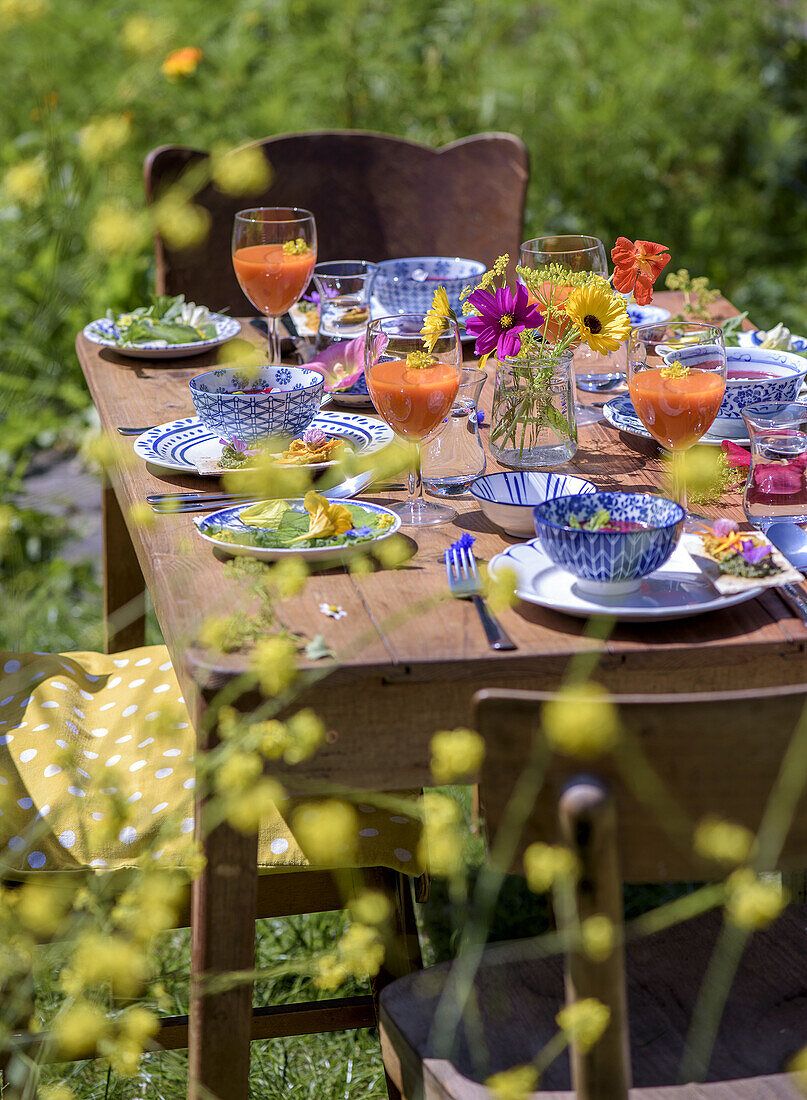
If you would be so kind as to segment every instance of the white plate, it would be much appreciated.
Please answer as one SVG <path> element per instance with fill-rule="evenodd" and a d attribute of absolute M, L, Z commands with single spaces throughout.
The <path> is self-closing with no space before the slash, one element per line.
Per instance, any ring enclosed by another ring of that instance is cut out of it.
<path fill-rule="evenodd" d="M 241 329 L 240 322 L 223 314 L 211 313 L 211 321 L 215 325 L 217 334 L 215 338 L 189 343 L 166 345 L 161 340 L 128 347 L 119 345 L 115 340 L 110 338 L 116 331 L 114 322 L 104 317 L 92 322 L 83 329 L 83 335 L 90 342 L 109 349 L 127 357 L 150 359 L 173 359 L 197 355 L 219 346 L 238 334 Z"/>
<path fill-rule="evenodd" d="M 194 521 L 199 535 L 214 546 L 232 555 L 253 557 L 266 562 L 294 556 L 313 562 L 320 561 L 340 562 L 359 553 L 372 550 L 380 542 L 397 532 L 401 523 L 400 518 L 388 509 L 372 503 L 358 500 L 345 500 L 337 502 L 343 504 L 353 504 L 368 511 L 391 516 L 394 521 L 387 530 L 372 539 L 330 547 L 284 548 L 262 548 L 225 541 L 205 532 L 211 525 L 224 526 L 236 535 L 255 529 L 241 522 L 240 513 L 252 504 L 241 504 L 222 509 Z M 287 501 L 297 511 L 304 511 L 303 500 L 298 498 Z"/>
<path fill-rule="evenodd" d="M 197 417 L 189 417 L 157 426 L 136 438 L 133 449 L 137 455 L 153 465 L 170 470 L 198 473 L 195 461 L 200 458 L 219 458 L 223 450 L 219 433 L 206 428 Z M 355 453 L 364 456 L 375 453 L 393 440 L 393 431 L 383 422 L 365 416 L 334 410 L 325 410 L 317 414 L 310 426 L 319 428 L 328 435 L 342 438 L 353 447 Z M 311 464 L 307 469 L 323 468 L 334 463 Z"/>
<path fill-rule="evenodd" d="M 603 417 L 611 426 L 620 431 L 650 439 L 654 438 L 647 430 L 641 422 L 635 411 L 629 395 L 625 394 L 613 398 L 605 403 L 602 408 Z M 708 431 L 700 438 L 699 443 L 719 447 L 727 437 L 723 434 Z M 729 440 L 741 446 L 750 446 L 750 441 L 746 431 L 742 430 L 739 435 L 732 435 Z"/>
<path fill-rule="evenodd" d="M 400 315 L 408 312 L 403 309 L 391 312 L 382 305 L 376 297 L 371 298 L 371 315 L 372 319 L 377 319 L 381 317 Z M 465 318 L 462 313 L 457 315 L 460 338 L 462 342 L 473 341 L 476 337 L 467 333 L 465 327 Z"/>
<path fill-rule="evenodd" d="M 517 576 L 516 593 L 521 600 L 580 618 L 589 618 L 595 615 L 613 616 L 620 620 L 635 621 L 662 621 L 693 616 L 730 607 L 756 597 L 763 589 L 755 588 L 730 596 L 721 596 L 703 575 L 685 549 L 680 544 L 665 565 L 642 580 L 638 590 L 616 597 L 596 597 L 578 590 L 576 578 L 552 562 L 536 540 L 514 545 L 490 560 L 489 568 L 493 573 L 505 566 L 513 569 Z"/>
<path fill-rule="evenodd" d="M 767 333 L 763 330 L 750 330 L 738 332 L 738 346 L 743 347 L 751 347 L 755 348 L 760 347 L 764 338 Z M 807 352 L 807 338 L 801 336 L 791 335 L 791 346 L 788 350 L 792 353 L 801 354 Z"/>

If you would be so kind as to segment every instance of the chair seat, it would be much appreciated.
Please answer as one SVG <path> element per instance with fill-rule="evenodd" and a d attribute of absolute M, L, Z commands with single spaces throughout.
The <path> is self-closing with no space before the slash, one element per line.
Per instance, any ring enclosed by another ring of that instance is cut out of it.
<path fill-rule="evenodd" d="M 626 966 L 633 1080 L 632 1100 L 781 1100 L 801 1095 L 791 1078 L 782 1073 L 790 1058 L 807 1043 L 807 906 L 791 906 L 771 928 L 754 935 L 741 962 L 722 1021 L 707 1077 L 714 1084 L 675 1086 L 692 1008 L 720 927 L 720 913 L 711 913 L 627 945 Z M 564 999 L 562 957 L 539 959 L 530 954 L 530 940 L 487 947 L 474 985 L 484 1042 L 462 1028 L 450 1060 L 431 1046 L 430 1031 L 437 1001 L 452 964 L 442 964 L 394 982 L 382 993 L 380 1021 L 386 1068 L 408 1100 L 480 1100 L 491 1095 L 482 1083 L 491 1074 L 530 1061 L 558 1029 L 554 1018 Z M 569 1060 L 565 1053 L 545 1072 L 537 1097 L 572 1100 Z"/>
<path fill-rule="evenodd" d="M 188 852 L 194 828 L 195 735 L 166 647 L 154 645 L 110 656 L 97 653 L 37 654 L 0 653 L 0 856 L 16 872 L 81 870 L 87 867 L 112 870 L 133 866 L 156 842 L 159 862 L 180 863 Z M 422 871 L 417 858 L 420 824 L 416 815 L 392 814 L 367 804 L 359 804 L 355 867 L 387 867 L 414 876 Z M 297 803 L 292 799 L 261 823 L 258 863 L 267 871 L 310 866 L 288 823 Z M 104 826 L 108 810 L 97 803 L 99 789 L 127 804 L 127 824 L 114 835 Z M 418 792 L 400 792 L 414 798 Z"/>

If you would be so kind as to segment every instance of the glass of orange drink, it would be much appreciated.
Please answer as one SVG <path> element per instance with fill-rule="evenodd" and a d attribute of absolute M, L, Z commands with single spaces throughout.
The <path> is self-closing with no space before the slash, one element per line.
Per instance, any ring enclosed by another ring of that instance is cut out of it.
<path fill-rule="evenodd" d="M 232 239 L 232 258 L 235 275 L 246 297 L 267 319 L 268 335 L 268 364 L 273 367 L 280 363 L 279 320 L 300 299 L 311 278 L 317 255 L 317 234 L 314 216 L 308 210 L 286 207 L 262 207 L 243 210 L 235 215 Z"/>
<path fill-rule="evenodd" d="M 702 438 L 716 417 L 725 393 L 727 366 L 725 346 L 721 327 L 704 323 L 671 321 L 665 324 L 652 324 L 633 328 L 627 342 L 627 378 L 631 400 L 637 415 L 651 436 L 672 455 L 673 495 L 685 508 L 687 503 L 684 470 L 684 453 Z"/>
<path fill-rule="evenodd" d="M 462 371 L 462 351 L 457 322 L 446 317 L 441 332 L 434 332 L 434 350 L 428 351 L 421 334 L 425 319 L 423 314 L 403 314 L 370 321 L 365 341 L 365 375 L 370 396 L 377 411 L 398 436 L 414 445 L 414 460 L 409 479 L 409 500 L 392 507 L 405 525 L 422 526 L 448 522 L 456 517 L 456 511 L 447 505 L 424 501 L 420 463 L 420 444 L 437 433 L 451 409 L 459 387 Z"/>

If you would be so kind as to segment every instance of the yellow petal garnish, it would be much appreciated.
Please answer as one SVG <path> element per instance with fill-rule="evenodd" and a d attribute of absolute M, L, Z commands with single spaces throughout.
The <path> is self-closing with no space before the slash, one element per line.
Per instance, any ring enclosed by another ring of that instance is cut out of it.
<path fill-rule="evenodd" d="M 690 368 L 679 361 L 674 360 L 661 370 L 661 375 L 663 378 L 670 379 L 685 378 L 690 372 Z"/>
<path fill-rule="evenodd" d="M 304 499 L 304 506 L 310 516 L 309 529 L 305 534 L 295 537 L 291 542 L 330 537 L 342 534 L 353 527 L 353 518 L 347 506 L 333 503 L 313 490 L 309 490 Z"/>
<path fill-rule="evenodd" d="M 249 526 L 270 529 L 276 529 L 280 522 L 285 512 L 289 510 L 290 506 L 286 500 L 271 500 L 260 502 L 242 511 L 240 515 L 241 521 Z"/>
<path fill-rule="evenodd" d="M 282 250 L 285 254 L 294 255 L 303 255 L 310 251 L 309 246 L 303 238 L 297 238 L 296 240 L 283 242 Z"/>

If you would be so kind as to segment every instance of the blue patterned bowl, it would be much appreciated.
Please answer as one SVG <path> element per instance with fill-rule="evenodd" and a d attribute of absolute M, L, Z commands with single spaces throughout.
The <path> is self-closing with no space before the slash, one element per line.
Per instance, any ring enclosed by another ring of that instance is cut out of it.
<path fill-rule="evenodd" d="M 593 484 L 581 478 L 555 473 L 520 471 L 508 471 L 495 473 L 479 477 L 471 483 L 469 490 L 479 503 L 482 511 L 492 522 L 513 536 L 531 537 L 534 533 L 533 509 L 536 505 L 559 496 L 593 493 L 597 491 Z"/>
<path fill-rule="evenodd" d="M 626 306 L 631 325 L 635 327 L 651 324 L 663 324 L 670 319 L 671 315 L 670 311 L 657 306 L 650 305 L 646 306 L 631 303 Z"/>
<path fill-rule="evenodd" d="M 680 505 L 668 499 L 644 493 L 602 492 L 555 498 L 533 508 L 535 528 L 545 552 L 552 561 L 577 577 L 580 589 L 600 595 L 620 595 L 638 588 L 641 578 L 655 571 L 667 561 L 679 541 L 686 512 Z M 606 509 L 614 520 L 635 521 L 647 525 L 635 531 L 618 532 L 581 530 L 568 525 L 572 515 L 582 521 L 592 516 L 602 509 Z"/>
<path fill-rule="evenodd" d="M 458 258 L 424 256 L 385 261 L 378 264 L 372 293 L 382 307 L 391 314 L 408 313 L 425 313 L 431 308 L 435 290 L 441 286 L 445 287 L 450 305 L 458 316 L 461 312 L 460 292 L 467 286 L 473 288 L 487 268 L 480 261 Z"/>
<path fill-rule="evenodd" d="M 297 367 L 265 367 L 259 369 L 255 376 L 247 378 L 235 368 L 223 368 L 212 370 L 191 379 L 189 384 L 196 411 L 205 426 L 229 439 L 236 437 L 248 442 L 272 436 L 298 437 L 309 425 L 319 410 L 323 393 L 323 378 L 318 372 Z M 273 386 L 272 393 L 235 394 L 235 390 L 260 388 Z"/>
<path fill-rule="evenodd" d="M 716 418 L 710 429 L 711 434 L 719 434 L 727 438 L 744 438 L 747 434 L 741 413 L 746 405 L 762 402 L 795 402 L 807 374 L 807 359 L 793 353 L 755 347 L 730 347 L 726 349 L 728 374 L 725 393 Z M 666 361 L 673 358 L 688 366 L 696 367 L 702 354 L 701 348 L 694 346 L 663 354 Z M 757 374 L 763 374 L 770 377 L 753 377 Z M 750 376 L 742 377 L 746 371 Z"/>

